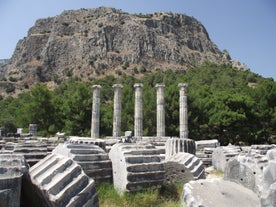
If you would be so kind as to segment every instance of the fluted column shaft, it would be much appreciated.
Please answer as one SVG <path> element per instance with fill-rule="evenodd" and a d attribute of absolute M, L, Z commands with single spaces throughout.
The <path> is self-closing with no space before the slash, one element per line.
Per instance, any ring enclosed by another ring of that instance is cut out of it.
<path fill-rule="evenodd" d="M 115 84 L 113 85 L 114 91 L 114 105 L 113 122 L 113 137 L 120 137 L 121 133 L 121 108 L 122 110 L 121 103 L 121 89 L 124 87 L 120 84 Z"/>
<path fill-rule="evenodd" d="M 156 84 L 157 100 L 157 110 L 156 115 L 157 115 L 156 119 L 157 125 L 157 137 L 164 137 L 165 135 L 165 106 L 164 91 L 165 85 L 163 84 Z"/>
<path fill-rule="evenodd" d="M 91 138 L 99 138 L 100 119 L 100 92 L 101 86 L 99 85 L 94 85 L 92 86 L 93 90 L 93 97 L 92 110 L 91 127 Z"/>
<path fill-rule="evenodd" d="M 142 137 L 143 131 L 143 109 L 142 92 L 143 84 L 139 83 L 135 83 L 137 84 L 134 84 L 135 92 L 135 107 L 134 124 L 134 136 L 139 139 L 143 138 Z"/>
<path fill-rule="evenodd" d="M 180 131 L 180 138 L 188 138 L 188 114 L 187 97 L 187 90 L 188 84 L 184 83 L 180 83 L 179 85 L 178 83 L 179 89 L 179 94 L 180 92 L 179 101 L 179 113 Z"/>

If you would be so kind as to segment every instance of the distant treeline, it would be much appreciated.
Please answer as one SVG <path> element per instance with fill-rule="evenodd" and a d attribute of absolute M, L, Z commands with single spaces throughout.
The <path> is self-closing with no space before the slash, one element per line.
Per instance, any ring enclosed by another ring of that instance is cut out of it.
<path fill-rule="evenodd" d="M 42 136 L 50 136 L 58 132 L 64 132 L 69 135 L 90 136 L 92 93 L 92 84 L 101 84 L 101 106 L 100 133 L 102 137 L 112 136 L 113 110 L 113 84 L 118 83 L 123 84 L 122 95 L 122 132 L 134 129 L 134 91 L 133 84 L 138 83 L 143 83 L 143 127 L 145 136 L 156 136 L 156 92 L 155 83 L 165 83 L 165 102 L 166 136 L 179 136 L 179 92 L 178 83 L 185 82 L 189 84 L 188 90 L 189 126 L 189 137 L 196 140 L 209 139 L 217 139 L 223 144 L 251 144 L 276 143 L 276 82 L 271 78 L 264 78 L 249 71 L 238 71 L 227 65 L 218 65 L 206 63 L 201 66 L 190 70 L 186 73 L 176 73 L 171 70 L 148 73 L 143 77 L 138 79 L 131 76 L 122 75 L 117 77 L 110 76 L 100 79 L 95 79 L 85 83 L 73 78 L 61 84 L 52 91 L 42 84 L 37 85 L 29 91 L 21 94 L 16 98 L 8 97 L 0 101 L 1 112 L 0 117 L 0 126 L 12 131 L 16 131 L 16 127 L 27 128 L 30 123 L 38 124 L 38 134 Z"/>

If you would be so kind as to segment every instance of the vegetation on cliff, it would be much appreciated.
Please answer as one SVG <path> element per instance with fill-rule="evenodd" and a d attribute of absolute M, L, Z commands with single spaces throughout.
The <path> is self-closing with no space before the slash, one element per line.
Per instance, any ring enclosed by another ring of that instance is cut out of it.
<path fill-rule="evenodd" d="M 174 72 L 170 70 L 162 72 L 148 72 L 139 78 L 128 76 L 123 73 L 116 76 L 107 76 L 101 79 L 92 79 L 87 82 L 82 82 L 73 76 L 53 90 L 49 90 L 44 84 L 38 84 L 28 92 L 22 93 L 16 98 L 8 97 L 0 101 L 1 112 L 0 117 L 0 126 L 5 127 L 10 131 L 15 131 L 16 127 L 27 128 L 30 123 L 38 123 L 39 134 L 45 136 L 53 135 L 58 131 L 65 132 L 69 135 L 89 136 L 91 120 L 92 84 L 101 84 L 101 110 L 100 133 L 102 137 L 112 135 L 113 107 L 113 93 L 112 84 L 119 83 L 123 85 L 122 94 L 122 131 L 133 130 L 134 120 L 134 83 L 140 82 L 144 84 L 143 93 L 144 135 L 153 137 L 156 133 L 156 94 L 155 83 L 162 83 L 166 85 L 165 92 L 166 136 L 179 136 L 179 94 L 178 83 L 185 82 L 189 84 L 188 92 L 189 122 L 189 137 L 196 140 L 207 139 L 217 139 L 223 144 L 230 143 L 234 144 L 275 143 L 276 127 L 276 84 L 273 79 L 266 79 L 248 71 L 234 70 L 231 66 L 224 64 L 220 65 L 205 63 L 198 67 L 185 73 Z"/>

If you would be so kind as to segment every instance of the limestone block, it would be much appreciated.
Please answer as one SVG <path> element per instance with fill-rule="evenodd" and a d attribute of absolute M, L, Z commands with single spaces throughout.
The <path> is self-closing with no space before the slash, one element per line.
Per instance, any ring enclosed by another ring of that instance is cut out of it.
<path fill-rule="evenodd" d="M 120 194 L 126 191 L 132 192 L 153 187 L 161 187 L 162 182 L 164 181 L 164 176 L 165 172 L 163 163 L 161 162 L 160 153 L 159 149 L 152 145 L 132 143 L 120 143 L 113 145 L 109 153 L 109 156 L 112 162 L 113 174 L 113 182 L 116 189 Z"/>
<path fill-rule="evenodd" d="M 170 138 L 172 139 L 168 139 L 165 146 L 166 146 L 166 159 L 167 159 L 175 154 L 179 152 L 185 152 L 193 154 L 195 154 L 195 141 L 190 139 L 184 138 Z"/>
<path fill-rule="evenodd" d="M 4 154 L 0 154 L 0 206 L 6 207 L 19 207 L 20 205 L 21 192 L 22 180 L 22 176 L 27 173 L 28 169 L 28 165 L 22 155 Z"/>
<path fill-rule="evenodd" d="M 107 182 L 111 183 L 112 181 L 112 165 L 107 153 L 101 148 L 98 146 L 93 144 L 89 144 L 81 143 L 83 144 L 75 143 L 62 143 L 64 144 L 59 144 L 53 151 L 53 153 L 55 153 L 63 155 L 68 157 L 72 159 L 80 165 L 85 173 L 87 175 L 95 180 L 96 184 Z"/>
<path fill-rule="evenodd" d="M 234 207 L 232 206 L 239 207 L 260 207 L 260 202 L 257 195 L 253 192 L 246 188 L 233 182 L 228 181 L 220 179 L 211 179 L 209 180 L 205 180 L 191 181 L 184 185 L 182 197 L 182 202 L 183 206 L 192 207 Z"/>
<path fill-rule="evenodd" d="M 276 206 L 276 159 L 272 160 L 269 160 L 268 165 L 264 168 L 263 172 L 263 183 L 262 181 L 263 186 L 262 190 L 261 199 L 262 207 L 265 207 Z"/>
<path fill-rule="evenodd" d="M 195 141 L 196 147 L 196 156 L 201 159 L 206 168 L 212 165 L 212 154 L 215 148 L 219 147 L 220 146 L 220 142 L 219 144 L 218 140 L 214 139 L 215 140 L 205 140 Z"/>
<path fill-rule="evenodd" d="M 276 182 L 275 182 L 271 185 L 270 185 L 269 189 L 262 194 L 261 199 L 261 207 L 275 207 L 276 205 Z"/>
<path fill-rule="evenodd" d="M 242 185 L 260 195 L 263 187 L 263 170 L 266 165 L 267 165 L 267 161 L 268 161 L 265 156 L 260 155 L 257 157 L 252 156 L 248 155 L 240 155 L 233 158 L 232 158 L 227 162 L 224 173 L 224 179 L 232 181 Z"/>
<path fill-rule="evenodd" d="M 224 171 L 225 166 L 229 159 L 240 154 L 241 150 L 242 149 L 238 146 L 230 145 L 226 146 L 224 146 L 215 148 L 212 154 L 212 165 L 213 165 L 215 169 L 219 170 Z"/>
<path fill-rule="evenodd" d="M 276 148 L 276 145 L 252 145 L 249 153 L 252 154 L 259 154 L 264 155 L 270 150 Z"/>
<path fill-rule="evenodd" d="M 35 141 L 24 141 L 24 142 L 16 144 L 13 153 L 16 154 L 20 154 L 24 155 L 25 158 L 29 165 L 32 166 L 42 159 L 43 158 L 48 154 L 47 144 L 43 142 Z"/>
<path fill-rule="evenodd" d="M 269 150 L 268 150 L 266 155 L 269 161 L 270 160 L 276 160 L 276 148 L 274 148 Z"/>
<path fill-rule="evenodd" d="M 100 147 L 104 150 L 106 150 L 106 144 L 105 140 L 96 138 L 84 137 L 70 136 L 68 140 L 69 143 L 82 144 L 92 144 L 96 145 Z"/>
<path fill-rule="evenodd" d="M 196 146 L 196 150 L 198 150 L 206 148 L 215 148 L 220 146 L 220 144 L 218 140 L 214 139 L 212 140 L 205 140 L 195 141 Z"/>
<path fill-rule="evenodd" d="M 78 164 L 71 159 L 64 156 L 52 153 L 30 168 L 30 180 L 33 186 L 29 188 L 29 205 L 32 206 L 38 205 L 39 202 L 41 206 L 58 207 L 93 206 L 98 206 L 98 198 L 95 186 L 94 180 L 90 178 L 86 175 Z"/>
<path fill-rule="evenodd" d="M 205 168 L 203 165 L 202 161 L 195 156 L 195 155 L 188 153 L 181 152 L 176 154 L 165 160 L 164 167 L 165 165 L 165 178 L 166 182 L 170 183 L 177 182 L 181 182 L 186 183 L 190 181 L 191 180 L 201 179 L 205 178 Z"/>

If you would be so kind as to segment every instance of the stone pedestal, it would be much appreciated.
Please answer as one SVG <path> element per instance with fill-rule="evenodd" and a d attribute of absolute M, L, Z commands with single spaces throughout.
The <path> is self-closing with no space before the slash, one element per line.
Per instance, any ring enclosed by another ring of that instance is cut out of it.
<path fill-rule="evenodd" d="M 164 89 L 165 85 L 163 84 L 156 84 L 157 100 L 156 99 L 157 105 L 157 121 L 156 119 L 157 125 L 157 137 L 164 137 L 165 135 L 165 106 L 164 93 Z"/>
<path fill-rule="evenodd" d="M 126 191 L 129 192 L 135 192 L 143 190 L 150 188 L 160 188 L 164 180 L 164 165 L 160 157 L 160 150 L 151 145 L 132 143 L 119 143 L 114 145 L 113 145 L 109 153 L 109 156 L 112 162 L 113 176 L 113 183 L 116 190 L 121 194 Z"/>
<path fill-rule="evenodd" d="M 120 137 L 121 135 L 121 89 L 124 87 L 120 84 L 115 84 L 113 85 L 114 91 L 114 106 L 113 123 L 113 137 Z"/>
<path fill-rule="evenodd" d="M 92 86 L 93 90 L 93 94 L 92 111 L 91 129 L 91 137 L 94 138 L 98 138 L 99 136 L 100 118 L 100 92 L 101 86 L 99 85 L 94 85 Z"/>
<path fill-rule="evenodd" d="M 37 135 L 37 127 L 38 129 L 37 124 L 29 124 L 29 132 L 32 136 L 36 137 Z"/>
<path fill-rule="evenodd" d="M 175 154 L 182 152 L 190 153 L 191 154 L 195 154 L 196 149 L 195 145 L 195 141 L 190 139 L 180 138 L 172 138 L 167 140 L 165 145 L 166 149 L 165 159 L 167 159 L 171 157 Z"/>
<path fill-rule="evenodd" d="M 135 92 L 135 109 L 134 122 L 135 120 L 134 127 L 134 137 L 139 140 L 142 138 L 143 132 L 143 107 L 142 92 L 143 84 L 139 83 L 135 83 L 137 84 L 134 84 Z"/>
<path fill-rule="evenodd" d="M 180 134 L 180 138 L 188 138 L 188 115 L 187 98 L 187 90 L 188 84 L 186 83 L 180 83 L 178 84 L 179 88 L 179 94 L 180 92 L 179 101 L 179 114 Z"/>

